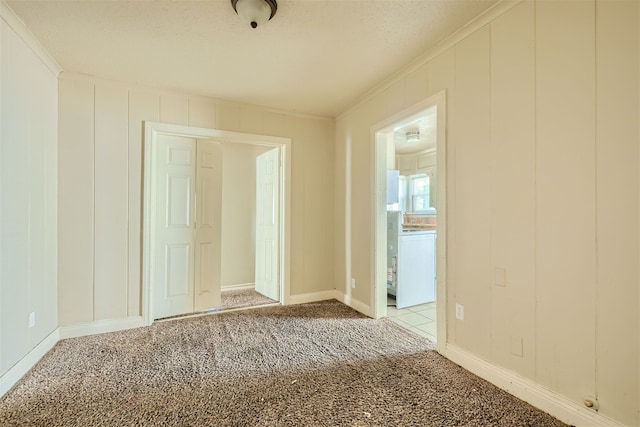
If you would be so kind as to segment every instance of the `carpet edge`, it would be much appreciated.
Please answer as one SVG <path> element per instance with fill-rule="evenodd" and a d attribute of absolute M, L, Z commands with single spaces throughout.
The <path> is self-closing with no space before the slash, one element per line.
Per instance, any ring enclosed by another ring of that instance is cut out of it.
<path fill-rule="evenodd" d="M 59 328 L 57 328 L 45 338 L 0 377 L 0 397 L 4 396 L 16 384 L 60 341 L 60 335 Z"/>

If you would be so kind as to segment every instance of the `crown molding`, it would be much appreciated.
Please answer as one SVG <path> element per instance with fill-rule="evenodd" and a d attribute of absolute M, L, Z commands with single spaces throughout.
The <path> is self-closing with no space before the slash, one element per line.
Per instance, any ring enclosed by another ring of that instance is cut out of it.
<path fill-rule="evenodd" d="M 137 90 L 144 91 L 160 95 L 174 95 L 187 97 L 190 100 L 201 100 L 207 102 L 211 102 L 217 105 L 227 105 L 250 109 L 258 109 L 263 112 L 304 119 L 322 121 L 332 123 L 336 122 L 334 117 L 310 114 L 264 106 L 259 104 L 253 104 L 221 98 L 201 93 L 163 86 L 154 86 L 139 82 L 134 82 L 123 80 L 117 80 L 99 76 L 63 70 L 58 79 L 79 80 L 94 83 L 118 84 L 125 87 L 129 90 Z"/>
<path fill-rule="evenodd" d="M 405 78 L 411 73 L 432 60 L 470 35 L 474 32 L 487 25 L 523 1 L 532 1 L 530 0 L 500 0 L 500 1 L 452 34 L 418 57 L 405 66 L 400 69 L 366 92 L 352 105 L 336 117 L 337 120 L 341 119 L 355 110 L 371 99 Z"/>
<path fill-rule="evenodd" d="M 0 0 L 0 16 L 5 23 L 17 34 L 20 39 L 24 41 L 27 45 L 57 78 L 62 71 L 60 66 L 38 40 L 19 17 L 15 13 L 4 0 Z"/>

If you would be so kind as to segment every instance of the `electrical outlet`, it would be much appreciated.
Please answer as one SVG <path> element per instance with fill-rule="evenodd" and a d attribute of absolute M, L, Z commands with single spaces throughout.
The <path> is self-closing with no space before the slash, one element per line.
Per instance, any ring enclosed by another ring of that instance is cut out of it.
<path fill-rule="evenodd" d="M 464 306 L 460 304 L 456 303 L 455 314 L 456 312 L 456 319 L 463 320 L 464 320 Z"/>
<path fill-rule="evenodd" d="M 356 287 L 356 280 L 357 279 L 353 278 L 351 280 L 351 287 L 352 289 Z"/>
<path fill-rule="evenodd" d="M 29 315 L 29 328 L 31 328 L 35 327 L 36 321 L 35 312 L 31 312 Z"/>

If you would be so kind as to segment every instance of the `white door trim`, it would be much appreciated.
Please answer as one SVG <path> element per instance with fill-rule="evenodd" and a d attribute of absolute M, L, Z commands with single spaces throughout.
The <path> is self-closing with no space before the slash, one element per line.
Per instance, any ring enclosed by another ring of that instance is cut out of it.
<path fill-rule="evenodd" d="M 372 218 L 371 225 L 371 233 L 375 240 L 370 252 L 371 274 L 374 279 L 374 289 L 371 296 L 370 306 L 372 310 L 372 317 L 378 318 L 387 316 L 386 303 L 387 299 L 386 274 L 386 199 L 386 138 L 378 136 L 383 132 L 392 130 L 394 124 L 418 114 L 435 105 L 437 109 L 437 182 L 437 241 L 436 257 L 437 281 L 436 286 L 437 328 L 437 347 L 440 352 L 444 352 L 446 344 L 446 315 L 447 241 L 447 225 L 446 175 L 447 171 L 446 110 L 446 91 L 443 90 L 408 108 L 393 115 L 371 127 L 371 140 L 374 148 L 371 152 L 371 195 L 373 193 L 371 211 Z"/>
<path fill-rule="evenodd" d="M 280 184 L 280 212 L 279 216 L 280 226 L 279 230 L 281 243 L 279 251 L 281 273 L 279 278 L 280 294 L 280 303 L 288 304 L 291 299 L 290 294 L 290 217 L 291 199 L 290 195 L 291 187 L 291 152 L 292 142 L 290 138 L 277 137 L 187 126 L 154 122 L 145 122 L 144 147 L 143 208 L 142 239 L 142 316 L 144 325 L 151 325 L 153 321 L 153 290 L 150 282 L 151 256 L 153 244 L 153 217 L 151 209 L 146 208 L 154 205 L 153 195 L 154 157 L 155 141 L 158 135 L 170 135 L 232 143 L 259 145 L 280 148 L 281 163 Z"/>

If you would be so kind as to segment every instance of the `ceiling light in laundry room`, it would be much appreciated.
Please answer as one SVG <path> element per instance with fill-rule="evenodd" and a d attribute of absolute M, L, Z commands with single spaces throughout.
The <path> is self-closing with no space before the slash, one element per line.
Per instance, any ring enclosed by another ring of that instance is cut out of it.
<path fill-rule="evenodd" d="M 406 135 L 406 142 L 411 144 L 416 143 L 420 140 L 420 133 L 417 129 L 416 131 L 410 131 L 406 132 L 405 137 Z"/>

